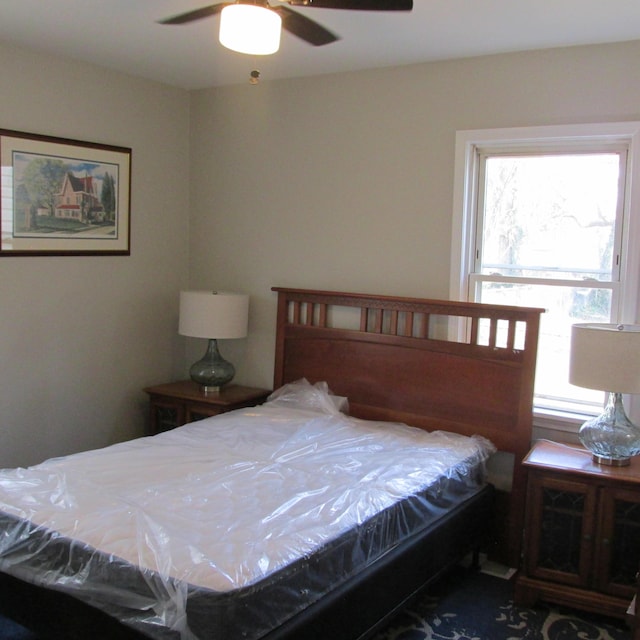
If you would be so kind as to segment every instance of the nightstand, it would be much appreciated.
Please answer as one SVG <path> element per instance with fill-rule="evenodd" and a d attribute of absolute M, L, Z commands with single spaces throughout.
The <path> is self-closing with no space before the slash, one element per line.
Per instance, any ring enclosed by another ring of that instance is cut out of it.
<path fill-rule="evenodd" d="M 149 434 L 154 435 L 194 421 L 244 407 L 253 406 L 263 403 L 271 392 L 268 390 L 231 384 L 223 387 L 219 392 L 205 394 L 201 386 L 188 380 L 148 387 L 143 390 L 150 396 L 150 425 Z"/>
<path fill-rule="evenodd" d="M 528 474 L 523 563 L 522 570 L 516 581 L 515 598 L 518 604 L 529 606 L 539 599 L 620 618 L 624 618 L 637 589 L 636 576 L 640 562 L 640 458 L 633 458 L 629 467 L 614 467 L 594 464 L 590 453 L 578 445 L 541 441 L 536 443 L 523 462 Z"/>

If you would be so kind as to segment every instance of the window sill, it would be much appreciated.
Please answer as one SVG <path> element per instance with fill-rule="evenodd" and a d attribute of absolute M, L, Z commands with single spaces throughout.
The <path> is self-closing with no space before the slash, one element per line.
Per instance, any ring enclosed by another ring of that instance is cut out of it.
<path fill-rule="evenodd" d="M 580 414 L 547 409 L 534 409 L 533 424 L 535 428 L 540 428 L 546 430 L 560 431 L 576 435 L 581 425 L 592 416 L 588 414 Z"/>

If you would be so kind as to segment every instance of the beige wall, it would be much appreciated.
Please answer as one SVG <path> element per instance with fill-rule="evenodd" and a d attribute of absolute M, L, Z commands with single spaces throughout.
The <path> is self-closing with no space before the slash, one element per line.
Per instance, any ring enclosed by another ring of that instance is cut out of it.
<path fill-rule="evenodd" d="M 192 93 L 191 205 L 190 278 L 193 286 L 234 286 L 251 294 L 253 306 L 249 340 L 237 350 L 238 377 L 250 383 L 271 384 L 275 299 L 269 287 L 277 285 L 438 297 L 448 297 L 455 132 L 468 129 L 640 119 L 640 86 L 636 72 L 640 58 L 640 41 L 626 44 L 574 48 L 503 55 L 313 78 L 245 85 Z"/>
<path fill-rule="evenodd" d="M 0 45 L 0 127 L 128 147 L 132 147 L 132 254 L 128 257 L 0 257 L 0 467 L 32 464 L 44 458 L 103 445 L 142 434 L 147 411 L 142 386 L 171 379 L 183 368 L 184 344 L 176 338 L 177 293 L 187 279 L 189 93 L 91 67 Z"/>

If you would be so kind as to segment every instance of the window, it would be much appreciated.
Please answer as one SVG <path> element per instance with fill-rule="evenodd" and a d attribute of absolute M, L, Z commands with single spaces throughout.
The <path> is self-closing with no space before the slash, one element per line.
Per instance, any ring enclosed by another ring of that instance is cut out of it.
<path fill-rule="evenodd" d="M 567 382 L 571 325 L 580 322 L 636 322 L 640 243 L 638 218 L 640 201 L 631 188 L 638 192 L 638 168 L 634 166 L 634 153 L 640 153 L 640 123 L 614 124 L 459 132 L 457 136 L 452 261 L 452 298 L 482 302 L 540 307 L 547 311 L 542 315 L 534 403 L 537 415 L 581 417 L 601 412 L 605 393 L 577 387 Z"/>

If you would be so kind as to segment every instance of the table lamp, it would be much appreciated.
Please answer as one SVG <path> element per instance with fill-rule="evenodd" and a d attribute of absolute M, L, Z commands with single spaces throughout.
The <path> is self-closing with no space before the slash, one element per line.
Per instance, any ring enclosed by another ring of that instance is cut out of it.
<path fill-rule="evenodd" d="M 180 296 L 179 333 L 186 336 L 208 339 L 208 346 L 204 357 L 192 365 L 189 372 L 192 380 L 202 386 L 205 393 L 217 393 L 222 386 L 230 382 L 235 374 L 235 367 L 222 357 L 218 348 L 217 339 L 233 339 L 245 337 L 247 333 L 249 297 L 243 294 L 211 291 L 181 291 Z"/>
<path fill-rule="evenodd" d="M 579 430 L 579 440 L 593 455 L 593 460 L 599 464 L 618 466 L 629 465 L 631 457 L 640 454 L 640 429 L 626 415 L 622 397 L 623 393 L 640 394 L 640 325 L 626 325 L 587 323 L 572 325 L 569 382 L 574 385 L 609 392 L 607 404 L 602 414 L 584 423 Z"/>

